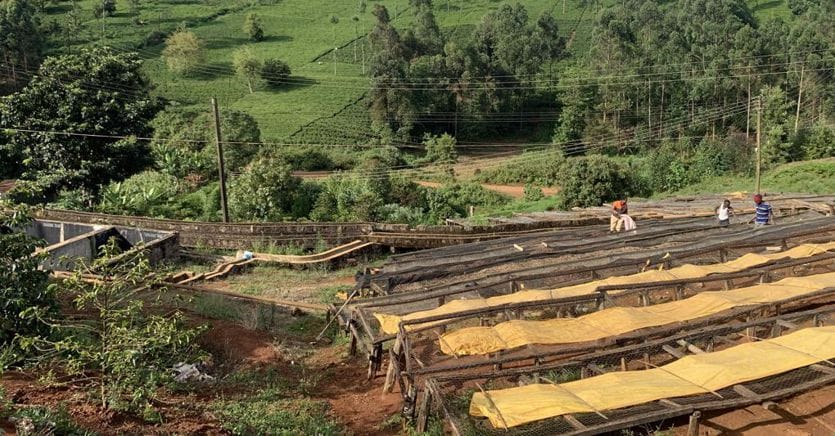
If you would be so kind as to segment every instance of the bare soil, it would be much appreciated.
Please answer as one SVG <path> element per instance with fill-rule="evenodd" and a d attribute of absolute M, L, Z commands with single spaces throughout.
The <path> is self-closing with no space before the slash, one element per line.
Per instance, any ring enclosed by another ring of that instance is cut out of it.
<path fill-rule="evenodd" d="M 381 429 L 381 423 L 399 411 L 400 398 L 398 393 L 382 396 L 382 378 L 366 381 L 365 359 L 345 357 L 347 346 L 313 345 L 296 337 L 278 337 L 262 331 L 248 329 L 230 321 L 209 320 L 209 329 L 200 339 L 200 343 L 227 372 L 250 370 L 274 370 L 290 381 L 298 379 L 303 367 L 307 374 L 321 374 L 322 378 L 315 385 L 309 397 L 330 403 L 333 416 L 350 432 L 357 435 L 396 435 L 399 429 Z M 103 435 L 118 434 L 194 434 L 213 435 L 228 434 L 211 412 L 209 406 L 218 396 L 241 395 L 254 387 L 248 386 L 207 385 L 187 394 L 163 395 L 157 405 L 164 418 L 161 424 L 149 424 L 140 419 L 123 414 L 105 411 L 94 404 L 83 386 L 50 387 L 39 383 L 34 375 L 9 371 L 3 375 L 0 384 L 16 407 L 47 406 L 54 410 L 63 405 L 77 425 Z M 7 420 L 0 420 L 0 428 L 7 434 L 15 434 L 14 425 Z M 199 318 L 196 322 L 206 322 Z"/>

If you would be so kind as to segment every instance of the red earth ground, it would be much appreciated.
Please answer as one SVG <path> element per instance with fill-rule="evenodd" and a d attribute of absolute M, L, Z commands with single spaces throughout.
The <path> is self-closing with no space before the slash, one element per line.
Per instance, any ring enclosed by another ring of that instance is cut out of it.
<path fill-rule="evenodd" d="M 165 417 L 164 423 L 152 425 L 117 413 L 103 412 L 89 401 L 89 397 L 81 388 L 67 387 L 44 387 L 33 377 L 23 373 L 7 372 L 0 378 L 0 383 L 16 406 L 50 405 L 53 409 L 63 404 L 76 423 L 82 427 L 103 434 L 226 434 L 213 414 L 200 410 L 222 392 L 209 390 L 188 395 L 165 395 L 158 406 Z M 400 401 L 399 394 L 382 395 L 382 378 L 367 382 L 365 362 L 362 358 L 345 359 L 343 347 L 333 346 L 312 347 L 312 354 L 302 358 L 310 370 L 323 374 L 311 397 L 329 402 L 332 408 L 332 415 L 349 431 L 357 435 L 395 435 L 398 429 L 381 429 L 380 424 L 399 411 Z M 254 370 L 272 368 L 289 377 L 296 377 L 298 373 L 295 360 L 300 357 L 277 345 L 277 339 L 266 332 L 247 329 L 229 321 L 210 320 L 210 328 L 201 339 L 202 345 L 217 359 L 222 359 L 239 370 L 247 369 Z M 5 420 L 0 420 L 0 428 L 8 435 L 15 434 L 13 425 Z"/>
<path fill-rule="evenodd" d="M 33 377 L 13 372 L 4 374 L 0 383 L 6 390 L 10 399 L 19 405 L 65 405 L 75 421 L 83 427 L 104 434 L 225 434 L 216 418 L 202 407 L 221 392 L 211 391 L 162 397 L 160 406 L 166 419 L 163 424 L 149 425 L 137 419 L 114 413 L 104 413 L 89 402 L 87 394 L 76 388 L 51 388 L 42 386 Z M 398 433 L 398 428 L 380 428 L 383 421 L 399 412 L 400 398 L 398 393 L 382 395 L 382 376 L 367 382 L 364 358 L 344 358 L 344 346 L 313 346 L 306 344 L 309 349 L 302 359 L 308 368 L 323 374 L 311 397 L 330 402 L 333 416 L 350 432 L 357 435 L 389 435 Z M 789 436 L 812 435 L 835 435 L 835 385 L 781 401 L 779 409 L 770 412 L 757 405 L 735 411 L 706 413 L 703 417 L 700 435 L 728 434 L 761 435 L 783 434 Z M 273 368 L 291 378 L 299 373 L 293 366 L 299 357 L 286 347 L 277 345 L 277 338 L 265 332 L 250 330 L 231 322 L 212 320 L 210 329 L 200 340 L 216 357 L 235 360 L 228 363 L 239 369 Z M 687 434 L 687 425 L 685 420 L 647 426 L 646 430 L 672 430 L 677 434 Z M 14 434 L 14 427 L 8 422 L 0 421 L 0 427 L 8 434 Z"/>

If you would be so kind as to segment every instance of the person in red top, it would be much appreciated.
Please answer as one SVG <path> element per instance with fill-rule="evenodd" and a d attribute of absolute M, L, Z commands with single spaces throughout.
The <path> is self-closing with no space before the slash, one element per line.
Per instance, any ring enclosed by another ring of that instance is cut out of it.
<path fill-rule="evenodd" d="M 610 232 L 621 232 L 623 225 L 623 219 L 622 215 L 628 215 L 628 208 L 627 199 L 615 201 L 612 206 L 612 211 L 610 219 Z"/>

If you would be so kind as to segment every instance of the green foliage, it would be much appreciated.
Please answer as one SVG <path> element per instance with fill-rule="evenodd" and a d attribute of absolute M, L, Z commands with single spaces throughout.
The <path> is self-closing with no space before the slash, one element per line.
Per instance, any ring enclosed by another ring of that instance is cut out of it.
<path fill-rule="evenodd" d="M 101 0 L 94 5 L 93 13 L 95 18 L 106 18 L 111 16 L 115 14 L 116 10 L 116 4 L 115 0 Z"/>
<path fill-rule="evenodd" d="M 140 70 L 142 61 L 136 54 L 115 52 L 109 49 L 82 50 L 76 54 L 51 57 L 42 64 L 37 74 L 24 89 L 0 100 L 0 127 L 13 127 L 46 132 L 76 132 L 92 135 L 104 135 L 94 140 L 88 137 L 41 133 L 19 133 L 9 137 L 9 144 L 20 154 L 25 172 L 24 178 L 35 182 L 42 191 L 49 196 L 64 188 L 72 189 L 81 187 L 95 191 L 100 184 L 132 175 L 146 164 L 147 148 L 143 142 L 135 140 L 132 136 L 150 136 L 148 122 L 153 118 L 160 106 L 157 100 L 149 96 L 149 83 Z M 91 83 L 108 83 L 107 87 L 90 86 Z M 128 135 L 127 139 L 111 138 Z"/>
<path fill-rule="evenodd" d="M 222 401 L 215 404 L 215 411 L 223 427 L 234 435 L 267 434 L 276 435 L 313 434 L 326 436 L 341 434 L 342 430 L 335 420 L 328 415 L 328 406 L 326 402 L 307 399 L 279 399 L 282 394 L 274 389 L 266 389 L 257 394 L 240 401 Z"/>
<path fill-rule="evenodd" d="M 0 78 L 7 78 L 15 82 L 19 81 L 25 83 L 27 77 L 21 75 L 36 67 L 40 58 L 44 36 L 40 24 L 33 2 L 26 0 L 4 0 L 0 5 L 0 53 L 3 53 L 4 68 L 0 70 Z"/>
<path fill-rule="evenodd" d="M 439 136 L 428 134 L 424 136 L 423 144 L 426 150 L 425 161 L 449 165 L 454 164 L 457 160 L 458 155 L 456 150 L 457 142 L 455 138 L 445 132 L 443 135 Z"/>
<path fill-rule="evenodd" d="M 244 24 L 243 30 L 252 41 L 258 42 L 264 40 L 264 31 L 262 26 L 262 22 L 259 16 L 255 13 L 249 13 L 246 17 Z"/>
<path fill-rule="evenodd" d="M 599 155 L 569 159 L 566 176 L 562 189 L 562 195 L 561 208 L 599 206 L 603 203 L 630 195 L 633 189 L 633 183 L 630 176 L 630 169 L 610 158 Z"/>
<path fill-rule="evenodd" d="M 294 207 L 296 191 L 301 181 L 292 175 L 292 170 L 287 164 L 280 160 L 268 158 L 262 158 L 255 161 L 240 175 L 232 179 L 229 190 L 229 205 L 231 214 L 239 220 L 248 221 L 280 221 L 282 217 L 290 214 Z"/>
<path fill-rule="evenodd" d="M 53 340 L 44 338 L 21 341 L 23 347 L 41 350 L 44 365 L 60 364 L 63 371 L 70 377 L 89 383 L 100 405 L 107 409 L 130 411 L 149 419 L 156 416 L 151 403 L 160 388 L 171 380 L 171 366 L 178 362 L 193 361 L 200 354 L 194 342 L 201 330 L 185 328 L 182 314 L 160 315 L 148 314 L 145 305 L 148 294 L 153 292 L 155 278 L 150 275 L 151 267 L 142 251 L 120 253 L 112 240 L 102 251 L 102 255 L 91 264 L 82 266 L 71 278 L 64 281 L 60 289 L 67 299 L 71 300 L 77 317 L 52 320 L 59 337 Z M 83 280 L 82 274 L 92 270 L 109 279 L 92 283 Z"/>
<path fill-rule="evenodd" d="M 251 48 L 245 45 L 234 52 L 233 64 L 237 75 L 246 80 L 250 94 L 254 92 L 254 87 L 255 83 L 262 71 L 262 63 L 255 55 Z"/>
<path fill-rule="evenodd" d="M 94 435 L 95 433 L 86 430 L 74 423 L 65 406 L 61 405 L 55 410 L 45 407 L 31 407 L 21 408 L 11 416 L 18 422 L 27 422 L 31 427 L 33 431 L 32 435 L 52 435 L 81 436 Z"/>
<path fill-rule="evenodd" d="M 165 217 L 170 214 L 167 206 L 179 191 L 178 180 L 173 176 L 165 173 L 153 171 L 146 171 L 134 175 L 120 182 L 112 182 L 102 189 L 100 196 L 100 202 L 97 209 L 104 213 L 136 215 L 155 217 Z"/>
<path fill-rule="evenodd" d="M 540 200 L 545 197 L 541 188 L 529 183 L 524 186 L 523 195 L 524 193 L 524 200 L 527 201 L 532 202 Z"/>
<path fill-rule="evenodd" d="M 166 39 L 164 48 L 162 55 L 169 70 L 175 74 L 180 75 L 184 75 L 194 71 L 197 66 L 203 61 L 205 55 L 202 44 L 195 34 L 186 30 L 177 30 Z"/>
<path fill-rule="evenodd" d="M 45 334 L 49 332 L 47 324 L 41 321 L 45 317 L 53 315 L 58 311 L 54 288 L 48 286 L 49 273 L 39 269 L 39 264 L 45 257 L 44 253 L 32 255 L 39 248 L 43 248 L 46 244 L 20 231 L 31 222 L 27 210 L 22 207 L 15 207 L 0 201 L 0 347 L 8 346 L 17 335 L 23 336 Z"/>
<path fill-rule="evenodd" d="M 446 185 L 438 189 L 427 190 L 428 210 L 429 218 L 435 223 L 443 223 L 444 219 L 463 217 L 468 215 L 469 206 L 498 206 L 508 202 L 507 198 L 493 191 L 488 190 L 476 183 L 455 183 Z"/>
<path fill-rule="evenodd" d="M 278 87 L 287 84 L 287 79 L 292 75 L 290 66 L 284 61 L 277 59 L 266 59 L 260 73 L 262 78 L 269 86 Z"/>
<path fill-rule="evenodd" d="M 566 160 L 560 147 L 553 148 L 541 151 L 527 151 L 517 158 L 508 159 L 505 165 L 480 171 L 476 176 L 476 180 L 488 183 L 507 184 L 527 183 L 543 186 L 554 186 L 560 184 L 564 173 Z"/>
<path fill-rule="evenodd" d="M 378 208 L 384 204 L 385 193 L 380 182 L 354 174 L 339 174 L 329 177 L 321 183 L 321 192 L 318 197 L 314 208 L 310 215 L 311 219 L 318 221 L 336 221 L 343 222 L 356 221 L 360 222 L 367 221 L 374 221 L 379 217 Z"/>
<path fill-rule="evenodd" d="M 190 177 L 198 183 L 217 178 L 217 162 L 213 115 L 207 111 L 183 110 L 172 108 L 160 113 L 151 123 L 154 129 L 154 139 L 151 144 L 151 154 L 155 164 L 161 170 L 180 179 Z M 250 115 L 238 110 L 221 110 L 220 121 L 223 141 L 226 142 L 224 149 L 225 165 L 228 172 L 240 171 L 252 158 L 256 154 L 261 137 L 260 129 L 257 123 Z"/>
<path fill-rule="evenodd" d="M 835 157 L 835 132 L 832 128 L 821 122 L 819 122 L 810 128 L 805 137 L 805 143 L 803 146 L 804 154 L 806 159 L 817 159 L 822 158 Z"/>

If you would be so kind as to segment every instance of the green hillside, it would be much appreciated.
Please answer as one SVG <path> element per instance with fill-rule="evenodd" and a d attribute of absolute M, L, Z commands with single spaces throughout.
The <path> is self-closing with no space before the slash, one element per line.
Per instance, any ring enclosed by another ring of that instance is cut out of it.
<path fill-rule="evenodd" d="M 146 60 L 146 70 L 153 81 L 159 94 L 186 106 L 207 106 L 211 97 L 217 97 L 221 106 L 247 111 L 257 119 L 266 141 L 298 142 L 364 142 L 369 134 L 369 120 L 364 110 L 348 110 L 325 124 L 315 122 L 321 118 L 327 118 L 356 102 L 368 88 L 368 80 L 362 73 L 362 50 L 369 56 L 366 38 L 361 38 L 374 26 L 370 3 L 364 13 L 359 12 L 357 3 L 319 0 L 291 0 L 255 3 L 223 0 L 205 1 L 145 1 L 139 4 L 139 16 L 129 12 L 128 1 L 118 1 L 116 16 L 94 20 L 92 12 L 96 0 L 85 0 L 77 3 L 78 13 L 83 22 L 82 30 L 71 37 L 53 37 L 54 52 L 70 51 L 82 45 L 109 45 L 125 50 L 137 50 Z M 279 90 L 261 88 L 251 95 L 232 69 L 232 53 L 242 45 L 250 45 L 259 57 L 284 59 L 292 67 L 294 84 Z M 206 60 L 195 75 L 185 78 L 169 73 L 160 57 L 162 44 L 147 38 L 152 32 L 170 32 L 182 23 L 192 30 L 206 45 Z M 435 14 L 442 31 L 456 38 L 466 36 L 488 11 L 497 9 L 502 2 L 485 0 L 436 1 Z M 576 0 L 566 2 L 565 14 L 561 2 L 521 1 L 532 18 L 548 10 L 557 17 L 561 32 L 567 37 L 577 28 L 573 46 L 580 54 L 588 39 L 588 22 L 594 13 L 579 5 Z M 242 29 L 245 15 L 256 12 L 262 19 L 266 35 L 265 41 L 250 43 Z M 407 0 L 378 1 L 396 15 L 395 26 L 407 27 L 412 19 Z M 73 8 L 70 4 L 62 3 L 48 8 L 48 19 L 66 21 Z M 338 46 L 335 69 L 331 48 Z M 329 21 L 335 15 L 340 21 L 334 25 Z"/>

